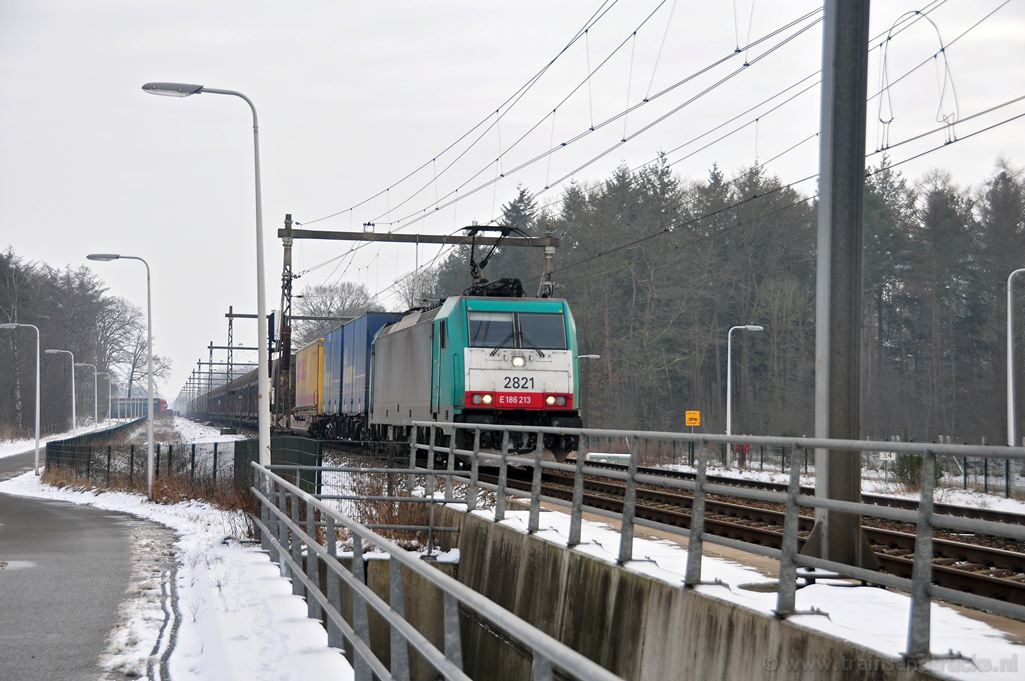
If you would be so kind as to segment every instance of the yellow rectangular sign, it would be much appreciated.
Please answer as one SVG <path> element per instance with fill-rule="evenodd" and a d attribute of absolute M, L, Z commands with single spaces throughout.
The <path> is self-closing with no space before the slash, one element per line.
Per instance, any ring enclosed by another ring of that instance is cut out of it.
<path fill-rule="evenodd" d="M 698 410 L 685 410 L 685 425 L 688 427 L 700 427 L 701 423 L 701 412 Z"/>

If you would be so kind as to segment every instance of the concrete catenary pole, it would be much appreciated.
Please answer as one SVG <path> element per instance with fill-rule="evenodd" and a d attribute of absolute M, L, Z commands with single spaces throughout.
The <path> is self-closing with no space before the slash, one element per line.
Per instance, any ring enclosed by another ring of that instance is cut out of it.
<path fill-rule="evenodd" d="M 862 314 L 862 207 L 865 174 L 864 165 L 866 133 L 867 59 L 870 0 L 825 0 L 824 11 L 822 70 L 816 296 L 815 408 L 815 437 L 858 439 L 861 435 L 861 408 L 860 341 Z M 816 509 L 816 524 L 804 552 L 852 565 L 872 565 L 875 559 L 861 533 L 859 515 Z M 816 496 L 860 502 L 860 457 L 844 452 L 816 449 Z"/>

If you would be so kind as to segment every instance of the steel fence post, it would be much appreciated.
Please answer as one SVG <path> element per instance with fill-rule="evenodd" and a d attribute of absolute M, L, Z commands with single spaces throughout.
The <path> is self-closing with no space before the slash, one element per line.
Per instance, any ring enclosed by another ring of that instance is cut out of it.
<path fill-rule="evenodd" d="M 415 425 L 410 428 L 410 444 L 409 467 L 410 471 L 416 470 L 416 465 L 418 438 L 418 429 Z M 416 486 L 415 474 L 411 472 L 408 477 L 408 487 L 411 492 Z"/>
<path fill-rule="evenodd" d="M 467 511 L 472 511 L 476 508 L 478 493 L 480 440 L 481 432 L 479 428 L 475 428 L 474 432 L 473 451 L 471 462 L 471 472 L 469 485 L 467 493 Z"/>
<path fill-rule="evenodd" d="M 106 467 L 106 479 L 108 486 L 110 482 L 111 470 L 111 452 L 112 448 L 109 444 L 107 448 Z"/>
<path fill-rule="evenodd" d="M 458 603 L 450 593 L 446 592 L 443 597 L 444 641 L 445 658 L 462 670 L 463 666 Z"/>
<path fill-rule="evenodd" d="M 453 481 L 455 466 L 455 455 L 454 451 L 458 438 L 459 427 L 455 426 L 449 443 L 446 469 L 445 498 L 452 498 L 454 492 Z"/>
<path fill-rule="evenodd" d="M 505 429 L 502 434 L 501 457 L 498 485 L 496 492 L 496 497 L 495 520 L 498 521 L 504 520 L 506 507 L 507 464 L 507 460 L 509 445 L 509 432 Z"/>
<path fill-rule="evenodd" d="M 432 556 L 434 549 L 434 534 L 433 536 L 434 522 L 436 479 L 434 472 L 436 436 L 436 429 L 431 427 L 429 438 L 429 446 L 427 460 L 426 495 L 430 500 L 428 504 L 428 539 L 427 556 Z"/>
<path fill-rule="evenodd" d="M 213 446 L 213 457 L 212 464 L 213 468 L 212 473 L 212 477 L 215 484 L 217 479 L 218 457 L 218 443 L 214 441 Z"/>
<path fill-rule="evenodd" d="M 195 474 L 195 465 L 196 445 L 194 442 L 191 446 L 190 461 L 190 480 L 194 480 Z"/>
<path fill-rule="evenodd" d="M 765 446 L 760 444 L 759 451 L 759 470 L 762 471 L 764 470 L 764 456 Z"/>
<path fill-rule="evenodd" d="M 687 550 L 687 559 L 684 583 L 685 587 L 693 587 L 699 584 L 701 579 L 702 538 L 704 522 L 705 493 L 704 488 L 707 464 L 707 450 L 702 440 L 698 458 L 698 463 L 695 481 L 695 489 L 692 499 L 691 520 Z"/>
<path fill-rule="evenodd" d="M 272 562 L 277 560 L 272 544 L 268 535 L 272 530 L 272 515 L 269 510 L 266 503 L 261 498 L 260 502 L 260 518 L 267 531 L 261 531 L 260 535 L 261 541 L 261 548 L 267 552 Z M 268 498 L 274 498 L 269 495 Z"/>
<path fill-rule="evenodd" d="M 617 562 L 622 565 L 632 560 L 632 554 L 634 530 L 634 522 L 636 499 L 636 483 L 637 461 L 642 440 L 635 440 L 628 463 L 627 478 L 625 487 L 621 523 L 619 553 Z"/>
<path fill-rule="evenodd" d="M 553 672 L 552 663 L 539 652 L 534 649 L 533 653 L 531 677 L 532 681 L 553 681 Z"/>
<path fill-rule="evenodd" d="M 173 444 L 168 444 L 167 461 L 167 473 L 172 476 L 174 475 L 173 464 Z"/>
<path fill-rule="evenodd" d="M 161 450 L 161 446 L 158 442 L 155 446 L 155 459 L 154 476 L 159 478 L 160 472 L 160 464 Z"/>
<path fill-rule="evenodd" d="M 288 552 L 288 542 L 289 532 L 286 521 L 278 516 L 278 539 L 283 554 Z M 279 509 L 287 518 L 288 508 L 288 493 L 283 489 L 279 489 L 278 494 L 278 503 Z M 291 572 L 284 555 L 279 555 L 279 565 L 281 576 L 288 578 Z"/>
<path fill-rule="evenodd" d="M 92 447 L 87 445 L 86 452 L 86 478 L 91 481 L 91 461 Z"/>
<path fill-rule="evenodd" d="M 1005 498 L 1011 498 L 1011 461 L 1009 458 L 1005 460 L 1004 472 L 1005 482 Z"/>
<path fill-rule="evenodd" d="M 962 463 L 963 485 L 963 489 L 967 489 L 968 485 L 968 458 L 963 456 Z"/>
<path fill-rule="evenodd" d="M 352 592 L 353 602 L 353 626 L 358 637 L 369 647 L 371 645 L 366 601 L 354 588 Z M 353 548 L 352 569 L 353 576 L 361 583 L 366 584 L 366 569 L 362 546 L 362 537 L 358 534 L 353 534 L 352 539 Z M 371 671 L 367 661 L 354 651 L 354 668 L 356 681 L 371 681 Z"/>
<path fill-rule="evenodd" d="M 989 479 L 988 472 L 989 466 L 988 461 L 990 460 L 986 456 L 983 460 L 983 467 L 984 489 L 984 493 L 989 494 Z"/>
<path fill-rule="evenodd" d="M 306 543 L 306 575 L 315 586 L 314 591 L 319 592 L 319 559 L 312 543 Z M 315 511 L 313 506 L 307 501 L 306 506 L 305 531 L 315 544 L 317 540 L 315 524 Z M 310 592 L 306 593 L 308 608 L 308 617 L 314 619 L 321 619 L 321 608 Z"/>
<path fill-rule="evenodd" d="M 390 626 L 390 670 L 392 677 L 395 681 L 410 681 L 409 667 L 408 646 L 405 638 L 394 626 Z M 401 565 L 399 561 L 389 558 L 389 605 L 391 609 L 400 619 L 405 619 L 405 612 L 404 589 Z"/>
<path fill-rule="evenodd" d="M 327 600 L 340 614 L 341 610 L 341 599 L 340 578 L 333 568 L 328 568 L 326 572 L 327 588 Z M 337 532 L 334 518 L 329 513 L 327 517 L 325 530 L 327 551 L 330 556 L 337 557 Z M 344 649 L 344 642 L 342 632 L 329 617 L 327 623 L 328 643 L 329 647 Z"/>
<path fill-rule="evenodd" d="M 795 559 L 798 551 L 799 511 L 798 498 L 800 494 L 800 462 L 796 454 L 792 452 L 783 530 L 782 553 L 779 565 L 779 581 L 775 614 L 778 618 L 784 618 L 794 613 L 795 609 L 797 569 Z"/>
<path fill-rule="evenodd" d="M 426 486 L 427 494 L 433 496 L 436 485 L 436 481 L 434 473 L 436 434 L 436 429 L 431 427 L 428 441 L 427 468 L 428 472 L 426 478 Z"/>
<path fill-rule="evenodd" d="M 913 563 L 909 625 L 906 658 L 912 661 L 922 661 L 930 655 L 930 595 L 932 578 L 933 536 L 932 518 L 934 502 L 933 497 L 935 481 L 935 452 L 927 450 L 923 456 L 921 472 L 921 488 Z"/>
<path fill-rule="evenodd" d="M 569 536 L 567 542 L 568 547 L 573 547 L 580 543 L 581 534 L 584 481 L 583 474 L 583 468 L 586 462 L 586 453 L 590 448 L 591 441 L 590 436 L 585 436 L 585 447 L 581 447 L 577 454 L 574 473 L 574 483 L 571 510 Z"/>
<path fill-rule="evenodd" d="M 299 499 L 298 495 L 292 495 L 291 502 L 290 517 L 292 522 L 291 527 L 289 547 L 292 559 L 296 565 L 302 566 L 301 546 L 301 542 L 298 535 L 298 530 L 301 526 L 300 524 Z M 304 596 L 304 589 L 300 580 L 293 576 L 292 581 L 292 593 L 301 597 Z"/>
<path fill-rule="evenodd" d="M 534 458 L 531 485 L 529 514 L 528 517 L 528 533 L 532 534 L 538 531 L 539 523 L 541 488 L 542 475 L 543 443 L 543 433 L 537 432 L 535 438 Z"/>
<path fill-rule="evenodd" d="M 129 482 L 130 486 L 134 484 L 134 460 L 135 446 L 130 444 L 130 455 L 129 478 Z"/>

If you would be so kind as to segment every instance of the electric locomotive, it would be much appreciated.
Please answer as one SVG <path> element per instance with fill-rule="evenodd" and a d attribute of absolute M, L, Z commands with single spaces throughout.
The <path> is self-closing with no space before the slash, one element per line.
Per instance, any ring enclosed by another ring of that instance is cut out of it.
<path fill-rule="evenodd" d="M 411 311 L 379 331 L 372 347 L 372 384 L 369 420 L 376 438 L 401 441 L 409 437 L 412 421 L 429 421 L 580 428 L 582 424 L 578 409 L 579 381 L 575 325 L 567 301 L 559 299 L 478 297 L 465 295 L 451 297 L 433 309 Z M 578 445 L 576 436 L 548 434 L 544 438 L 544 448 L 559 460 Z M 535 448 L 534 433 L 512 433 L 510 447 L 519 452 Z M 482 430 L 481 445 L 488 448 L 500 447 L 500 434 Z M 460 429 L 456 447 L 471 448 L 472 431 Z"/>

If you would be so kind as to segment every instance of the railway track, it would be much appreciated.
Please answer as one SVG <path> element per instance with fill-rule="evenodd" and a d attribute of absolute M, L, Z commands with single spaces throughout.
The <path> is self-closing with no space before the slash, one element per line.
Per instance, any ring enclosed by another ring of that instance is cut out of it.
<path fill-rule="evenodd" d="M 934 542 L 934 581 L 938 585 L 1025 605 L 1025 553 L 938 537 Z M 705 529 L 711 534 L 775 548 L 781 547 L 783 512 L 766 504 L 753 505 L 710 494 L 706 499 Z M 690 525 L 690 508 L 692 499 L 688 494 L 638 486 L 636 493 L 636 517 L 686 529 Z M 865 526 L 864 529 L 882 569 L 891 574 L 911 577 L 915 534 L 886 527 Z M 625 486 L 616 481 L 590 476 L 585 479 L 584 503 L 588 506 L 621 513 Z M 573 490 L 572 475 L 547 471 L 542 481 L 542 494 L 571 501 Z M 529 491 L 531 482 L 509 471 L 508 487 Z M 800 519 L 800 539 L 802 546 L 813 524 L 813 518 L 809 515 Z M 498 477 L 481 472 L 481 480 L 494 484 Z"/>
<path fill-rule="evenodd" d="M 934 503 L 934 513 L 1006 523 L 1025 523 L 1025 515 L 964 506 Z M 724 476 L 706 475 L 706 480 L 711 483 L 754 489 L 760 489 L 785 493 L 788 489 L 786 484 Z M 915 500 L 892 497 L 882 495 L 862 494 L 862 501 L 869 504 L 917 511 L 918 504 Z M 638 473 L 674 479 L 693 480 L 696 474 L 683 471 L 678 471 L 649 467 L 638 467 Z M 600 462 L 587 462 L 588 467 L 625 472 L 628 467 L 619 464 Z M 814 494 L 814 487 L 802 486 L 800 491 L 804 494 Z"/>

